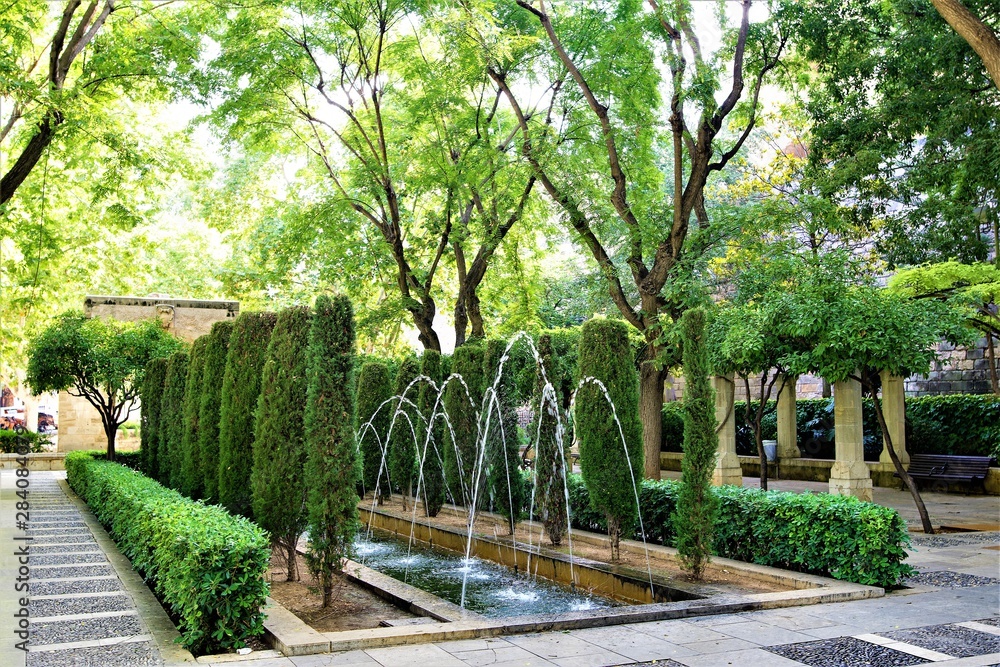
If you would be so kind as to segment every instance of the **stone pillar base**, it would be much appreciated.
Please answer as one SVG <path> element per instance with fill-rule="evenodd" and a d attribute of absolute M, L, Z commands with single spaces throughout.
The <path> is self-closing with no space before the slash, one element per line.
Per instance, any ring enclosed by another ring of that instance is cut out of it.
<path fill-rule="evenodd" d="M 712 478 L 712 484 L 717 486 L 728 485 L 742 486 L 742 480 L 743 476 L 738 454 L 727 452 L 718 457 L 716 463 Z"/>
<path fill-rule="evenodd" d="M 844 461 L 836 461 L 831 469 L 829 484 L 829 492 L 832 494 L 853 496 L 870 503 L 873 499 L 873 485 L 868 466 L 862 460 L 851 463 Z"/>

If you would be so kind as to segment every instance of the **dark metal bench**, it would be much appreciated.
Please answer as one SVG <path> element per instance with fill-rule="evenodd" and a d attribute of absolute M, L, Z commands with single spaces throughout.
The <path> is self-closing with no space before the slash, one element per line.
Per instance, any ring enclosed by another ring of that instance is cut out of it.
<path fill-rule="evenodd" d="M 916 481 L 930 481 L 945 485 L 950 482 L 980 483 L 985 487 L 985 480 L 989 470 L 992 458 L 988 456 L 968 456 L 916 454 L 911 456 L 908 473 Z"/>

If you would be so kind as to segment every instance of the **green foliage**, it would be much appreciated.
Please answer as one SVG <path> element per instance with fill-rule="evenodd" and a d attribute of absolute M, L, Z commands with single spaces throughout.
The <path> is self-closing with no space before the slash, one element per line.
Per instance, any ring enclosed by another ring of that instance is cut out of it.
<path fill-rule="evenodd" d="M 218 501 L 231 512 L 248 517 L 252 516 L 250 480 L 252 470 L 255 415 L 261 390 L 261 376 L 268 344 L 276 319 L 275 314 L 266 312 L 247 312 L 239 315 L 235 321 L 228 348 L 220 402 Z"/>
<path fill-rule="evenodd" d="M 302 306 L 282 310 L 278 315 L 268 344 L 255 420 L 253 450 L 253 466 L 250 480 L 253 515 L 257 523 L 269 532 L 273 541 L 283 546 L 290 559 L 288 563 L 289 580 L 296 579 L 295 546 L 305 527 L 306 517 L 306 486 L 304 476 L 306 453 L 304 441 L 304 419 L 306 386 L 306 365 L 311 315 L 310 307 Z"/>
<path fill-rule="evenodd" d="M 888 587 L 899 586 L 914 571 L 905 561 L 910 540 L 905 522 L 896 510 L 847 496 L 780 492 L 733 486 L 712 488 L 718 503 L 718 513 L 714 528 L 714 551 L 718 556 L 840 579 L 862 584 Z M 643 480 L 640 491 L 640 503 L 647 540 L 668 546 L 674 545 L 677 537 L 672 520 L 682 484 L 672 480 L 655 481 Z M 604 517 L 593 509 L 586 485 L 579 475 L 570 475 L 571 524 L 575 528 L 601 532 L 606 529 Z"/>
<path fill-rule="evenodd" d="M 334 574 L 340 571 L 351 550 L 358 523 L 357 505 L 359 501 L 353 481 L 359 478 L 361 473 L 355 435 L 354 321 L 350 300 L 346 297 L 321 295 L 317 298 L 309 336 L 306 407 L 304 420 L 307 455 L 305 473 L 306 477 L 309 539 L 309 567 L 320 579 L 325 606 L 329 606 Z"/>
<path fill-rule="evenodd" d="M 627 325 L 619 321 L 597 318 L 584 323 L 580 339 L 578 374 L 584 384 L 577 392 L 575 402 L 575 421 L 580 453 L 580 466 L 592 503 L 605 515 L 612 544 L 612 557 L 617 558 L 619 537 L 629 532 L 637 517 L 635 486 L 642 477 L 643 455 L 640 423 L 638 417 L 638 379 L 634 365 L 625 361 L 631 359 Z M 607 397 L 601 388 L 591 378 L 601 382 L 607 392 Z"/>
<path fill-rule="evenodd" d="M 203 478 L 203 497 L 210 503 L 218 502 L 220 405 L 230 338 L 235 324 L 231 319 L 213 323 L 204 354 L 205 358 L 199 412 L 199 440 L 200 460 Z"/>
<path fill-rule="evenodd" d="M 147 365 L 140 395 L 141 411 L 140 447 L 141 459 L 141 472 L 151 477 L 157 477 L 159 469 L 158 451 L 161 405 L 168 360 L 162 357 L 151 360 Z"/>
<path fill-rule="evenodd" d="M 183 646 L 199 654 L 229 651 L 245 646 L 248 640 L 263 634 L 263 608 L 269 588 L 263 577 L 269 565 L 270 551 L 266 535 L 259 527 L 240 517 L 234 517 L 220 507 L 192 501 L 133 470 L 105 461 L 97 461 L 86 452 L 70 452 L 66 458 L 67 480 L 73 490 L 83 498 L 109 532 L 123 553 L 148 582 L 164 605 L 177 619 Z"/>
<path fill-rule="evenodd" d="M 441 418 L 430 421 L 435 409 L 438 396 L 438 390 L 444 377 L 442 369 L 442 354 L 433 350 L 424 350 L 421 359 L 421 373 L 429 378 L 434 384 L 425 381 L 420 384 L 417 401 L 419 411 L 423 418 L 418 440 L 419 445 L 418 456 L 421 462 L 422 472 L 418 469 L 418 477 L 425 513 L 429 517 L 435 517 L 443 505 L 445 498 L 445 484 L 443 460 L 443 453 L 439 447 L 445 442 L 444 435 L 445 426 Z"/>
<path fill-rule="evenodd" d="M 359 449 L 361 453 L 363 466 L 362 487 L 365 492 L 375 491 L 376 497 L 381 498 L 391 495 L 388 465 L 387 438 L 392 420 L 392 405 L 388 402 L 392 395 L 392 380 L 389 367 L 385 363 L 378 361 L 366 361 L 361 365 L 357 383 L 357 415 L 359 431 Z"/>
<path fill-rule="evenodd" d="M 202 391 L 205 348 L 208 342 L 207 335 L 197 338 L 191 349 L 184 395 L 183 412 L 183 426 L 180 461 L 181 467 L 180 482 L 178 490 L 185 495 L 196 500 L 202 497 L 203 477 L 200 461 L 199 432 L 199 415 Z"/>
<path fill-rule="evenodd" d="M 581 327 L 551 329 L 542 331 L 539 341 L 543 335 L 549 337 L 552 353 L 552 367 L 549 376 L 549 380 L 555 389 L 563 410 L 568 411 L 578 380 L 577 365 Z"/>
<path fill-rule="evenodd" d="M 682 471 L 682 485 L 677 500 L 676 511 L 672 518 L 677 536 L 677 550 L 684 567 L 697 579 L 702 578 L 705 566 L 710 558 L 717 509 L 715 497 L 711 492 L 711 481 L 718 449 L 714 404 L 716 395 L 709 382 L 710 366 L 706 346 L 705 313 L 703 309 L 690 309 L 684 313 L 681 319 L 685 389 L 683 404 L 684 429 Z"/>
<path fill-rule="evenodd" d="M 182 444 L 184 432 L 184 400 L 188 374 L 189 356 L 187 352 L 177 352 L 168 359 L 161 406 L 158 433 L 158 481 L 171 488 L 178 489 L 181 481 Z"/>
<path fill-rule="evenodd" d="M 26 430 L 22 433 L 6 429 L 0 429 L 0 452 L 5 453 L 16 453 L 19 446 L 23 446 L 27 447 L 29 453 L 39 453 L 45 451 L 44 446 L 52 443 L 46 434 L 41 434 Z"/>
<path fill-rule="evenodd" d="M 483 426 L 486 430 L 484 457 L 488 490 L 494 510 L 508 519 L 510 533 L 514 533 L 524 501 L 522 497 L 523 489 L 518 472 L 520 464 L 517 407 L 516 366 L 508 365 L 513 359 L 508 359 L 501 372 L 500 363 L 508 344 L 499 339 L 491 339 L 486 342 L 484 353 L 484 374 L 486 382 Z"/>
<path fill-rule="evenodd" d="M 906 399 L 907 450 L 911 453 L 923 453 L 992 456 L 1000 462 L 1000 397 L 992 395 L 947 395 L 910 398 Z"/>
<path fill-rule="evenodd" d="M 567 529 L 567 510 L 565 498 L 565 475 L 567 471 L 567 462 L 565 448 L 564 434 L 558 433 L 559 425 L 558 417 L 561 410 L 560 399 L 554 386 L 553 378 L 555 372 L 552 349 L 552 338 L 550 334 L 541 334 L 537 349 L 542 362 L 537 371 L 536 394 L 539 398 L 537 436 L 535 452 L 534 500 L 550 541 L 555 546 L 559 546 Z"/>
<path fill-rule="evenodd" d="M 140 468 L 141 460 L 140 451 L 125 451 L 121 452 L 116 452 L 115 461 L 113 462 L 121 465 L 141 473 L 142 471 Z M 107 457 L 106 452 L 93 450 L 86 451 L 94 460 L 101 461 L 106 461 Z"/>
<path fill-rule="evenodd" d="M 473 498 L 481 498 L 480 489 L 475 488 L 474 470 L 478 461 L 480 441 L 479 422 L 478 418 L 484 390 L 484 348 L 476 342 L 468 342 L 456 349 L 452 357 L 451 373 L 462 377 L 452 379 L 445 390 L 443 405 L 451 424 L 451 431 L 446 430 L 443 456 L 447 492 L 455 503 L 471 508 Z"/>
<path fill-rule="evenodd" d="M 417 482 L 418 444 L 422 447 L 423 442 L 420 438 L 423 431 L 420 417 L 416 408 L 404 401 L 397 400 L 390 404 L 392 417 L 395 421 L 389 441 L 388 461 L 390 478 L 394 486 L 405 496 L 412 496 Z M 416 357 L 408 356 L 400 364 L 396 374 L 393 395 L 400 396 L 416 404 L 420 388 L 424 383 L 411 384 L 420 374 L 420 365 Z"/>

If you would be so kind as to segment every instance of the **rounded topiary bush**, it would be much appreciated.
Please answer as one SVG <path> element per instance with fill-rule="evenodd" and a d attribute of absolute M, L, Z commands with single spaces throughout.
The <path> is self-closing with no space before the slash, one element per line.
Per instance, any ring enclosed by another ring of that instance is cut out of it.
<path fill-rule="evenodd" d="M 218 481 L 219 477 L 218 454 L 221 395 L 230 337 L 234 327 L 234 320 L 227 320 L 214 323 L 210 332 L 204 353 L 201 391 L 199 401 L 199 422 L 198 439 L 200 471 L 202 476 L 202 496 L 207 502 L 214 503 L 218 501 Z"/>

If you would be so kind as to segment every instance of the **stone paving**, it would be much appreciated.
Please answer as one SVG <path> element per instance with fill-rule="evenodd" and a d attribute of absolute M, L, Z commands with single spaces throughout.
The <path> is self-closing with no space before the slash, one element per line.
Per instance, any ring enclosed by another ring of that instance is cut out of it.
<path fill-rule="evenodd" d="M 245 667 L 480 667 L 491 664 L 500 667 L 595 667 L 615 665 L 656 665 L 662 667 L 743 666 L 876 667 L 938 663 L 956 667 L 1000 665 L 1000 531 L 925 537 L 916 534 L 909 562 L 919 571 L 906 588 L 877 599 L 580 630 L 371 649 L 287 658 L 268 650 L 237 661 Z M 102 550 L 84 518 L 55 481 L 64 473 L 32 473 L 32 553 L 36 555 L 32 562 L 32 650 L 26 662 L 33 667 L 88 665 L 113 667 L 181 664 L 176 654 L 161 658 L 165 643 L 153 641 L 145 627 L 157 627 L 150 606 L 136 603 L 123 585 L 121 568 L 113 568 L 113 547 Z M 984 522 L 1000 520 L 1000 500 L 994 497 L 959 497 L 932 500 L 949 506 L 948 512 Z M 3 482 L 6 522 L 12 483 L 5 472 Z M 4 586 L 0 603 L 9 603 L 9 586 Z M 0 661 L 3 666 L 25 664 Z"/>

